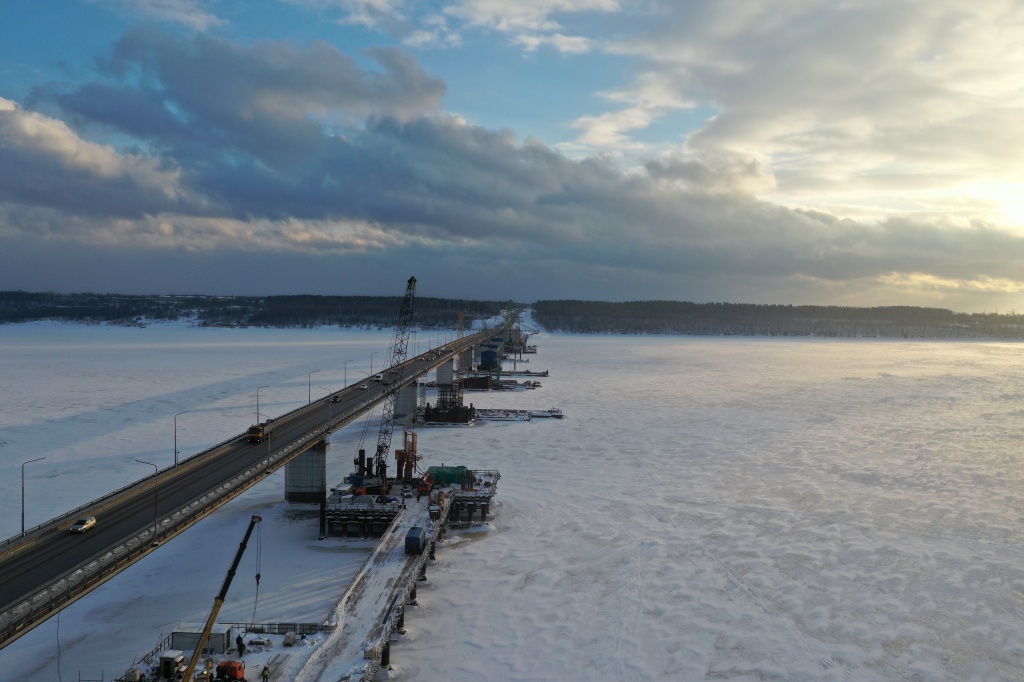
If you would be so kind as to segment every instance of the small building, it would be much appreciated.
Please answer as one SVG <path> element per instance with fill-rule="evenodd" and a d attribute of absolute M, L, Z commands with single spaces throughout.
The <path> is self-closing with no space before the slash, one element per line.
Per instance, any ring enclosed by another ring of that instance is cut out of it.
<path fill-rule="evenodd" d="M 180 625 L 171 633 L 171 644 L 172 648 L 185 651 L 191 651 L 195 650 L 206 624 L 193 624 L 185 623 Z M 230 648 L 234 646 L 234 640 L 233 625 L 216 623 L 212 628 L 210 638 L 203 652 L 207 654 L 224 654 Z"/>

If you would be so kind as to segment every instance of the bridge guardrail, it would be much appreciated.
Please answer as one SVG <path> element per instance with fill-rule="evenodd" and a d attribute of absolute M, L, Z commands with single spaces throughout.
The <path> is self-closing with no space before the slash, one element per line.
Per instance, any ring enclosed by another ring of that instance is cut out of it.
<path fill-rule="evenodd" d="M 159 472 L 155 472 L 126 485 L 121 488 L 78 507 L 59 516 L 52 518 L 17 535 L 12 536 L 0 543 L 0 550 L 36 534 L 40 534 L 45 530 L 60 525 L 65 521 L 97 507 L 141 484 L 166 473 L 167 467 Z M 189 457 L 179 462 L 178 467 L 199 457 L 210 454 L 214 451 L 232 442 L 246 434 L 240 433 Z"/>
<path fill-rule="evenodd" d="M 148 527 L 103 556 L 89 559 L 72 569 L 28 600 L 17 604 L 0 615 L 0 641 L 8 641 L 20 631 L 95 588 L 151 550 L 150 546 L 152 530 Z M 272 469 L 304 451 L 338 423 L 339 427 L 356 418 L 381 397 L 363 401 L 339 414 L 331 417 L 330 421 L 268 455 L 238 474 L 229 481 L 221 483 L 192 502 L 169 513 L 157 525 L 158 533 L 162 534 L 166 542 L 220 507 L 223 498 L 239 494 L 264 478 Z M 147 479 L 157 475 L 152 474 Z"/>

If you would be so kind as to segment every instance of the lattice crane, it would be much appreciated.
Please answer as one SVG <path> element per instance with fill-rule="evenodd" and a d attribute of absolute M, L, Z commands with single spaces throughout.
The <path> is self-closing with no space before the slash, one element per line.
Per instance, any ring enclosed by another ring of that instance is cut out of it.
<path fill-rule="evenodd" d="M 395 409 L 399 392 L 403 378 L 413 315 L 413 307 L 416 278 L 410 276 L 401 306 L 394 337 L 389 352 L 390 362 L 382 377 L 386 393 L 376 451 L 374 457 L 374 469 L 381 482 L 381 498 L 386 500 L 387 488 L 386 474 L 387 460 L 393 433 Z"/>

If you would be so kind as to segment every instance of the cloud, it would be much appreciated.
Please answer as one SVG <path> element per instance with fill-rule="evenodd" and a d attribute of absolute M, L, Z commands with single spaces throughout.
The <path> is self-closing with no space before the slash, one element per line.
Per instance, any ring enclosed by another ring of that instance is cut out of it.
<path fill-rule="evenodd" d="M 510 130 L 488 130 L 440 110 L 445 84 L 427 73 L 400 48 L 367 52 L 375 67 L 364 69 L 332 46 L 271 43 L 244 46 L 213 38 L 137 30 L 126 35 L 103 62 L 102 76 L 48 100 L 55 89 L 40 89 L 40 103 L 65 108 L 63 117 L 45 116 L 0 99 L 0 230 L 10 271 L 28 277 L 16 259 L 43 252 L 44 264 L 57 267 L 77 251 L 106 266 L 122 257 L 152 264 L 165 258 L 160 281 L 173 283 L 181 268 L 219 267 L 224 282 L 268 292 L 315 284 L 326 292 L 383 281 L 385 272 L 429 273 L 450 288 L 443 294 L 505 299 L 513 282 L 519 298 L 583 297 L 612 299 L 663 298 L 765 302 L 879 304 L 930 302 L 960 309 L 992 308 L 993 297 L 1017 295 L 1024 270 L 1024 238 L 985 220 L 897 211 L 881 219 L 855 220 L 834 211 L 790 208 L 766 199 L 800 178 L 809 183 L 811 159 L 745 150 L 742 135 L 707 143 L 701 136 L 626 170 L 613 155 L 569 156 L 536 139 L 521 140 Z M 688 88 L 660 88 L 664 78 L 639 79 L 618 101 L 688 107 L 698 94 Z M 820 187 L 830 188 L 845 171 L 825 160 Z M 121 149 L 89 141 L 90 135 L 120 142 Z M 911 188 L 921 179 L 891 168 Z M 316 278 L 303 271 L 302 263 L 315 264 Z M 188 278 L 191 287 L 214 279 Z M 707 140 L 722 133 L 706 126 Z"/>
<path fill-rule="evenodd" d="M 404 120 L 438 109 L 445 90 L 443 82 L 427 75 L 409 55 L 394 48 L 372 48 L 364 53 L 381 67 L 379 71 L 362 71 L 354 60 L 327 43 L 317 42 L 306 48 L 286 43 L 266 43 L 244 46 L 202 35 L 184 38 L 160 31 L 139 28 L 126 34 L 102 63 L 105 75 L 115 84 L 96 82 L 82 87 L 60 99 L 60 104 L 73 113 L 160 143 L 180 156 L 203 155 L 208 147 L 221 151 L 228 148 L 265 160 L 299 159 L 315 150 L 326 127 L 344 128 L 360 122 L 364 117 L 378 115 Z"/>
<path fill-rule="evenodd" d="M 523 46 L 527 52 L 533 52 L 546 45 L 563 54 L 583 54 L 593 49 L 593 41 L 585 37 L 579 36 L 569 36 L 558 33 L 548 35 L 521 34 L 515 37 L 515 42 Z"/>
<path fill-rule="evenodd" d="M 1024 70 L 1019 38 L 1024 27 L 1024 6 L 1010 1 L 967 6 L 953 0 L 837 4 L 826 0 L 805 0 L 779 4 L 702 2 L 658 4 L 648 29 L 608 47 L 612 52 L 644 60 L 636 81 L 603 93 L 606 98 L 623 102 L 622 108 L 579 118 L 579 147 L 594 152 L 615 150 L 671 113 L 703 106 L 716 112 L 694 130 L 682 130 L 687 139 L 675 150 L 700 157 L 733 158 L 737 164 L 756 162 L 776 179 L 771 199 L 790 205 L 814 207 L 835 212 L 851 208 L 866 218 L 883 219 L 898 203 L 904 211 L 930 211 L 934 191 L 956 192 L 963 185 L 980 181 L 1019 182 L 1024 174 L 1024 148 L 1014 142 L 1024 134 L 1024 96 L 1016 76 Z M 958 215 L 969 217 L 985 210 L 984 202 L 963 202 Z"/>
<path fill-rule="evenodd" d="M 500 0 L 459 0 L 448 5 L 445 11 L 447 15 L 458 18 L 472 25 L 515 34 L 534 32 L 557 32 L 562 27 L 554 17 L 560 14 L 569 14 L 585 12 L 610 12 L 620 9 L 617 0 L 521 0 L 511 3 Z"/>
<path fill-rule="evenodd" d="M 154 209 L 183 208 L 186 204 L 180 172 L 144 155 L 119 153 L 112 146 L 99 144 L 83 139 L 62 121 L 23 109 L 12 101 L 0 98 L 0 170 L 0 198 L 7 202 L 55 206 L 74 211 L 120 215 L 136 215 Z"/>
<path fill-rule="evenodd" d="M 413 2 L 409 0 L 282 0 L 289 3 L 322 12 L 338 12 L 340 23 L 385 30 L 409 46 L 458 46 L 464 43 L 462 33 L 466 31 L 493 31 L 509 35 L 513 44 L 520 45 L 527 52 L 533 52 L 547 45 L 563 54 L 581 54 L 594 49 L 595 41 L 585 36 L 565 34 L 557 17 L 614 12 L 620 8 L 619 0 L 519 0 L 512 2 L 501 0 L 455 0 L 437 3 Z"/>
<path fill-rule="evenodd" d="M 163 21 L 180 24 L 197 31 L 205 31 L 213 27 L 221 26 L 226 22 L 203 8 L 206 3 L 199 0 L 97 0 L 118 8 L 122 12 L 131 16 L 150 20 Z"/>

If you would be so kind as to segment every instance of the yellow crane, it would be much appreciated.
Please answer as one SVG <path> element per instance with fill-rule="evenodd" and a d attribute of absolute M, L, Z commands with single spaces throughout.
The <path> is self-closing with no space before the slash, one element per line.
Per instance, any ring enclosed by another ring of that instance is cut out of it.
<path fill-rule="evenodd" d="M 226 595 L 255 526 L 262 521 L 261 517 L 253 515 L 250 523 L 233 561 L 228 571 L 221 589 L 215 599 L 214 604 L 191 659 L 183 676 L 183 682 L 192 682 L 192 676 L 211 635 L 212 630 L 226 597 Z"/>

